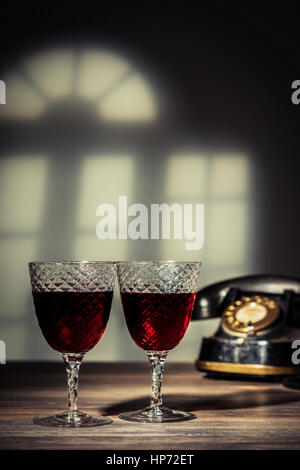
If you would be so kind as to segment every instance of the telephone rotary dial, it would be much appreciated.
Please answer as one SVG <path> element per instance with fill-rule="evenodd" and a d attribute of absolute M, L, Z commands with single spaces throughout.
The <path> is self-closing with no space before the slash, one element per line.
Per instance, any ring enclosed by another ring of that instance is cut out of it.
<path fill-rule="evenodd" d="M 220 317 L 221 319 L 217 330 L 213 336 L 203 338 L 196 366 L 198 370 L 206 372 L 209 378 L 243 378 L 263 380 L 281 380 L 285 377 L 300 374 L 300 366 L 292 363 L 292 342 L 296 339 L 300 339 L 300 279 L 273 275 L 251 275 L 227 280 L 210 285 L 200 290 L 197 294 L 192 320 L 197 320 Z"/>

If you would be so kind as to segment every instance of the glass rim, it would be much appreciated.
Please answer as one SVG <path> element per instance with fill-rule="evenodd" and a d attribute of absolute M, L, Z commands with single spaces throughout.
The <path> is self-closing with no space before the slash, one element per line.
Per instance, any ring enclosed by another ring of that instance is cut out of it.
<path fill-rule="evenodd" d="M 28 265 L 34 265 L 32 264 L 40 265 L 44 264 L 57 265 L 79 264 L 116 264 L 116 262 L 114 261 L 94 261 L 83 260 L 79 261 L 32 261 L 28 262 Z"/>
<path fill-rule="evenodd" d="M 119 264 L 142 264 L 140 265 L 149 264 L 188 264 L 201 265 L 202 263 L 202 261 L 185 261 L 167 260 L 163 261 L 159 260 L 133 260 L 131 261 L 117 261 L 114 263 Z"/>

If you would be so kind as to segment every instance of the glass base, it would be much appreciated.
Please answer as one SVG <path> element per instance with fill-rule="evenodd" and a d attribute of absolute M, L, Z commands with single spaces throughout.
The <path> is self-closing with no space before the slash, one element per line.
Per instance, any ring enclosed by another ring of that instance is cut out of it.
<path fill-rule="evenodd" d="M 58 427 L 73 428 L 78 427 L 87 427 L 98 426 L 112 423 L 113 421 L 109 418 L 101 416 L 94 416 L 87 414 L 79 412 L 71 414 L 67 411 L 56 415 L 41 416 L 33 419 L 33 423 L 39 425 L 43 426 Z"/>
<path fill-rule="evenodd" d="M 159 409 L 151 407 L 148 407 L 143 409 L 131 412 L 121 413 L 118 417 L 121 419 L 134 422 L 156 423 L 169 422 L 176 422 L 194 419 L 196 418 L 196 415 L 178 410 L 174 410 L 163 407 Z"/>

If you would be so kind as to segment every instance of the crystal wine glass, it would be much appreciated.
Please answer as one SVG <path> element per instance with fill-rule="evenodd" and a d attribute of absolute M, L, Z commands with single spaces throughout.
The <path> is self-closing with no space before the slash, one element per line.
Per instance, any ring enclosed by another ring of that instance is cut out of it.
<path fill-rule="evenodd" d="M 152 373 L 152 395 L 150 407 L 136 411 L 123 413 L 119 417 L 125 420 L 143 422 L 170 422 L 181 421 L 196 418 L 194 414 L 162 407 L 161 386 L 165 360 L 169 350 L 173 349 L 182 339 L 189 324 L 195 300 L 197 290 L 199 290 L 200 262 L 145 261 L 117 262 L 117 271 L 123 309 L 127 325 L 132 338 L 137 345 L 146 351 L 149 360 Z"/>
<path fill-rule="evenodd" d="M 98 343 L 103 334 L 107 324 L 112 302 L 115 274 L 115 264 L 111 262 L 30 262 L 29 267 L 34 305 L 39 325 L 46 340 L 50 346 L 61 354 L 66 365 L 68 386 L 68 410 L 59 414 L 34 418 L 33 422 L 40 425 L 66 427 L 82 427 L 95 426 L 112 423 L 111 419 L 101 416 L 93 416 L 80 412 L 77 408 L 77 394 L 79 370 L 81 362 L 85 354 Z"/>

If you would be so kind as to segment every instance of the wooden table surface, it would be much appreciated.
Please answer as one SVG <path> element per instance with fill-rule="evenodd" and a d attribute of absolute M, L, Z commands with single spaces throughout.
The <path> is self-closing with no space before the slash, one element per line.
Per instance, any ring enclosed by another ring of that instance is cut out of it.
<path fill-rule="evenodd" d="M 31 420 L 35 415 L 51 414 L 65 409 L 66 401 L 66 381 L 63 363 L 11 363 L 0 366 L 0 449 L 99 449 L 114 450 L 137 449 L 193 450 L 200 449 L 300 449 L 300 392 L 287 389 L 280 384 L 275 384 L 235 381 L 212 380 L 197 372 L 192 364 L 167 364 L 164 379 L 164 403 L 171 407 L 192 411 L 197 415 L 197 419 L 179 423 L 157 424 L 130 423 L 119 419 L 118 413 L 125 410 L 134 410 L 142 407 L 148 403 L 150 390 L 150 374 L 146 363 L 83 363 L 80 374 L 79 407 L 82 411 L 109 416 L 114 420 L 113 424 L 98 427 L 73 429 L 51 428 L 34 425 Z"/>

